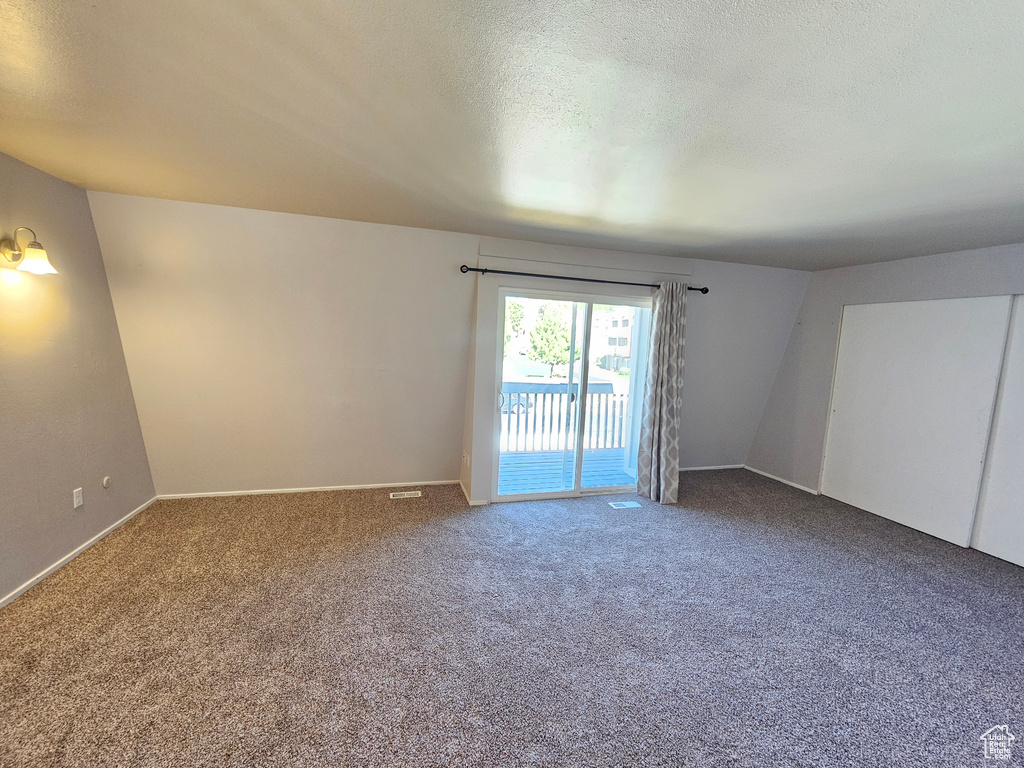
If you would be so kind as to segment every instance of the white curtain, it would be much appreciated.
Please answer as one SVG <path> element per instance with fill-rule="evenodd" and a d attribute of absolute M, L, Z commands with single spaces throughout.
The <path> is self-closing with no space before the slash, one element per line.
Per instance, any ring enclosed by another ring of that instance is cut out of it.
<path fill-rule="evenodd" d="M 685 283 L 661 283 L 653 298 L 653 327 L 647 381 L 645 387 L 644 411 L 638 460 L 638 491 L 640 495 L 665 504 L 677 502 L 678 494 L 679 468 L 679 438 L 678 427 L 683 379 L 685 335 L 685 312 L 687 291 Z"/>

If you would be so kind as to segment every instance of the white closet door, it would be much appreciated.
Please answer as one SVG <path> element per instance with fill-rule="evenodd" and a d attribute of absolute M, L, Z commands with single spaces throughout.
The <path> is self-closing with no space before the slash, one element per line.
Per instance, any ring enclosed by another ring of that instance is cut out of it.
<path fill-rule="evenodd" d="M 822 479 L 823 494 L 963 546 L 969 545 L 1006 336 L 1010 296 L 846 306 L 844 309 Z"/>
<path fill-rule="evenodd" d="M 1014 303 L 1011 331 L 996 410 L 973 543 L 975 548 L 1024 567 L 1024 297 L 1016 296 Z"/>

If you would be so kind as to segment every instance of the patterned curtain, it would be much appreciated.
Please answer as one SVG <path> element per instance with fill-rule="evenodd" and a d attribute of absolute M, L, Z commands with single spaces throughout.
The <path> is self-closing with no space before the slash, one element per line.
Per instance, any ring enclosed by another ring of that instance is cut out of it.
<path fill-rule="evenodd" d="M 679 438 L 678 427 L 683 379 L 685 332 L 686 283 L 661 283 L 653 298 L 653 324 L 648 375 L 645 387 L 644 411 L 638 460 L 638 494 L 666 505 L 677 501 L 679 476 Z"/>

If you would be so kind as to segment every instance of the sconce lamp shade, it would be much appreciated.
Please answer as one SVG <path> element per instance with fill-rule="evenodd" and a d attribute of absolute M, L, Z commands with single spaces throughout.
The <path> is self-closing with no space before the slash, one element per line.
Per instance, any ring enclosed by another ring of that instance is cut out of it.
<path fill-rule="evenodd" d="M 28 272 L 39 275 L 50 274 L 57 274 L 57 270 L 50 264 L 46 252 L 39 242 L 33 240 L 24 250 L 24 255 L 16 269 L 20 271 Z"/>
<path fill-rule="evenodd" d="M 35 233 L 27 227 L 19 227 L 15 230 L 13 239 L 0 239 L 0 266 L 40 275 L 57 274 L 57 270 L 50 264 L 45 249 L 35 238 Z M 23 250 L 18 246 L 18 234 L 21 230 L 31 233 L 32 239 Z"/>

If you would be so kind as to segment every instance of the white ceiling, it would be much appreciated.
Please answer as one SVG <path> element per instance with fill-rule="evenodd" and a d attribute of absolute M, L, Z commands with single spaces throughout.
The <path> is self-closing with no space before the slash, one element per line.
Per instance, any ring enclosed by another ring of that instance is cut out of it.
<path fill-rule="evenodd" d="M 815 269 L 1024 240 L 1024 4 L 1019 0 L 831 0 L 690 0 L 492 0 L 286 0 L 0 0 L 0 150 L 89 189 L 590 246 Z"/>

